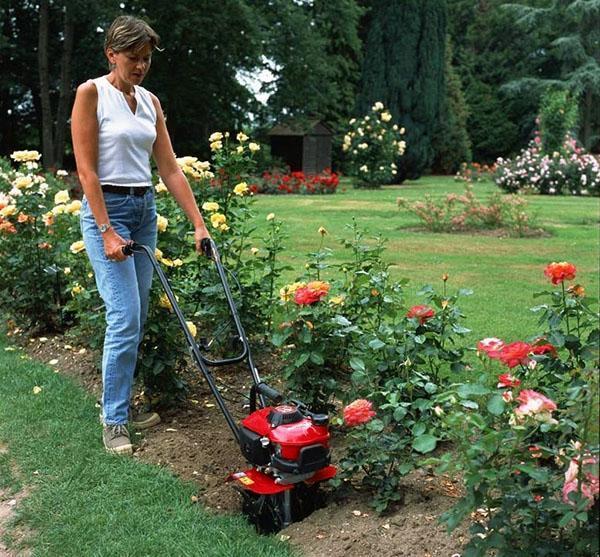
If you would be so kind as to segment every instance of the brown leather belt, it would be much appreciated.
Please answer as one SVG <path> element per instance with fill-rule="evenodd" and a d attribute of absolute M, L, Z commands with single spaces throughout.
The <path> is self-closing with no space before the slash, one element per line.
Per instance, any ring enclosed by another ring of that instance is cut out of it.
<path fill-rule="evenodd" d="M 107 184 L 102 184 L 101 187 L 102 191 L 112 193 L 126 195 L 142 196 L 146 194 L 150 189 L 150 187 L 135 187 L 119 186 Z"/>

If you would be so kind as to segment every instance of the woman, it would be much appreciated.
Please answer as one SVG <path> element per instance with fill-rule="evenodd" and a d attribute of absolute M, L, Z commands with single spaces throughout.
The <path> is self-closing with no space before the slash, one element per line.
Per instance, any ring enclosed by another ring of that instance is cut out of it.
<path fill-rule="evenodd" d="M 78 87 L 72 114 L 72 136 L 78 174 L 85 194 L 81 212 L 81 228 L 88 256 L 94 269 L 97 286 L 106 308 L 106 329 L 102 362 L 103 394 L 102 398 L 103 442 L 107 451 L 119 454 L 132 454 L 132 446 L 127 428 L 130 398 L 138 350 L 148 309 L 148 301 L 152 278 L 152 265 L 144 253 L 128 257 L 123 253 L 123 247 L 131 241 L 156 247 L 157 226 L 154 194 L 151 180 L 150 155 L 154 157 L 161 178 L 194 226 L 196 250 L 200 251 L 201 240 L 209 235 L 188 182 L 176 162 L 159 100 L 140 85 L 149 69 L 153 51 L 159 45 L 159 36 L 145 21 L 129 16 L 120 16 L 114 21 L 108 30 L 104 47 L 110 70 L 107 75 L 88 81 Z M 138 425 L 149 427 L 158 420 L 156 413 Z"/>

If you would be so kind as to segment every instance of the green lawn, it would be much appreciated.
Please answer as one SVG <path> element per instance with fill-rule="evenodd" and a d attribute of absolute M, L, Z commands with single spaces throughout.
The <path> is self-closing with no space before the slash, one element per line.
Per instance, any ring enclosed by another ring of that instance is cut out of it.
<path fill-rule="evenodd" d="M 33 361 L 19 351 L 6 352 L 5 338 L 0 337 L 0 444 L 8 445 L 9 453 L 0 453 L 0 488 L 12 493 L 21 486 L 26 486 L 29 494 L 18 506 L 17 524 L 32 535 L 30 541 L 33 555 L 56 556 L 189 556 L 286 557 L 292 552 L 275 538 L 259 537 L 242 518 L 211 515 L 190 499 L 197 491 L 192 484 L 183 483 L 166 469 L 144 464 L 133 459 L 108 455 L 102 448 L 97 410 L 92 399 L 68 379 Z M 32 393 L 35 386 L 42 387 L 39 394 Z"/>
<path fill-rule="evenodd" d="M 388 239 L 387 257 L 394 277 L 409 277 L 408 303 L 415 301 L 414 293 L 425 283 L 441 286 L 441 274 L 449 273 L 449 288 L 472 288 L 476 293 L 461 304 L 467 317 L 466 325 L 473 330 L 472 340 L 492 335 L 512 341 L 535 333 L 536 320 L 528 309 L 535 304 L 531 294 L 549 286 L 542 270 L 548 262 L 568 260 L 578 267 L 577 281 L 585 286 L 588 294 L 595 296 L 598 290 L 598 223 L 600 207 L 598 198 L 531 196 L 527 200 L 540 225 L 549 230 L 553 236 L 544 238 L 499 238 L 479 235 L 437 234 L 407 230 L 420 224 L 416 216 L 397 208 L 396 200 L 400 195 L 412 201 L 422 198 L 427 192 L 433 196 L 443 196 L 449 192 L 463 192 L 464 185 L 446 177 L 427 177 L 418 181 L 376 190 L 355 190 L 347 183 L 342 183 L 338 194 L 326 196 L 258 196 L 259 231 L 266 225 L 264 218 L 271 211 L 284 221 L 287 235 L 284 260 L 296 269 L 285 277 L 290 280 L 301 274 L 307 253 L 317 249 L 320 239 L 317 229 L 323 225 L 329 232 L 324 245 L 336 251 L 335 260 L 341 260 L 341 249 L 338 239 L 348 234 L 345 227 L 354 217 L 361 226 Z M 497 188 L 490 182 L 475 185 L 476 196 L 484 198 Z"/>

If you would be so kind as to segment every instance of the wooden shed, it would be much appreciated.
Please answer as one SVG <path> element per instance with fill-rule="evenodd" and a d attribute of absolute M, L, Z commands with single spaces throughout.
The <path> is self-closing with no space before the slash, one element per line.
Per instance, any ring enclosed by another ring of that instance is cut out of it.
<path fill-rule="evenodd" d="M 316 174 L 327 168 L 331 168 L 332 132 L 324 123 L 318 120 L 310 120 L 306 122 L 296 124 L 290 123 L 276 125 L 268 134 L 270 138 L 271 151 L 272 155 L 281 159 L 289 166 L 291 171 L 302 171 L 306 174 Z"/>

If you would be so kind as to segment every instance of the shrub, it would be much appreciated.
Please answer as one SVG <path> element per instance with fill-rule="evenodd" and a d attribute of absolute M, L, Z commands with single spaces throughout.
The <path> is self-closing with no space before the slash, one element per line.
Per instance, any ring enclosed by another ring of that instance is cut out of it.
<path fill-rule="evenodd" d="M 392 118 L 391 113 L 385 110 L 384 105 L 380 102 L 376 102 L 372 108 L 369 114 L 359 119 L 354 118 L 349 121 L 350 129 L 345 135 L 342 147 L 347 159 L 350 174 L 356 177 L 356 187 L 379 187 L 383 184 L 390 183 L 397 173 L 397 167 L 395 161 L 404 154 L 406 144 L 402 138 L 405 132 L 404 128 L 399 129 L 397 125 L 391 123 Z"/>
<path fill-rule="evenodd" d="M 463 195 L 449 194 L 436 200 L 427 194 L 423 201 L 409 203 L 405 198 L 398 198 L 397 203 L 400 208 L 404 208 L 416 215 L 427 229 L 433 232 L 462 232 L 475 230 L 498 229 L 504 230 L 510 234 L 519 237 L 538 232 L 534 227 L 533 217 L 526 212 L 527 202 L 523 197 L 515 195 L 507 196 L 496 193 L 492 194 L 487 201 L 483 202 L 476 198 L 472 184 L 466 184 Z"/>
<path fill-rule="evenodd" d="M 462 316 L 456 304 L 457 296 L 469 293 L 464 291 L 452 296 L 443 295 L 437 295 L 430 286 L 420 292 L 426 304 L 403 310 L 403 282 L 392 281 L 382 257 L 384 245 L 380 238 L 368 243 L 355 223 L 350 228 L 349 238 L 342 241 L 349 257 L 339 266 L 343 278 L 330 284 L 322 281 L 331 252 L 320 246 L 319 250 L 310 255 L 305 275 L 297 282 L 282 289 L 283 313 L 280 329 L 273 337 L 273 343 L 284 348 L 286 384 L 301 398 L 320 409 L 333 409 L 340 402 L 357 398 L 367 400 L 376 408 L 377 418 L 351 431 L 351 441 L 341 461 L 340 477 L 333 483 L 340 485 L 343 479 L 355 479 L 374 492 L 374 507 L 381 511 L 402 497 L 398 489 L 400 478 L 415 468 L 421 454 L 433 450 L 439 438 L 432 397 L 442 387 L 449 372 L 463 370 L 462 351 L 456 344 L 457 338 L 469 331 L 458 324 Z"/>
<path fill-rule="evenodd" d="M 69 248 L 80 235 L 72 233 L 78 220 L 80 201 L 71 199 L 70 188 L 61 177 L 42 172 L 39 168 L 38 162 L 41 157 L 36 151 L 16 151 L 10 157 L 19 165 L 15 171 L 6 161 L 0 171 L 0 259 L 3 269 L 0 293 L 2 305 L 17 323 L 43 330 L 64 329 L 65 306 L 70 298 L 77 295 L 87 286 L 89 279 L 86 274 L 74 272 L 80 267 L 71 262 L 73 257 Z M 77 277 L 71 284 L 72 277 Z"/>
<path fill-rule="evenodd" d="M 538 135 L 533 141 L 512 160 L 499 158 L 496 162 L 496 172 L 494 176 L 494 182 L 503 190 L 512 193 L 522 192 L 555 195 L 567 194 L 578 195 L 600 195 L 600 161 L 594 156 L 587 153 L 570 137 L 566 137 L 563 143 L 563 150 L 544 155 L 541 149 L 541 139 Z"/>
<path fill-rule="evenodd" d="M 475 162 L 470 163 L 462 162 L 455 176 L 455 181 L 463 181 L 468 183 L 479 182 L 489 179 L 495 173 L 496 169 L 495 165 L 480 164 Z"/>
<path fill-rule="evenodd" d="M 456 505 L 442 517 L 451 530 L 470 515 L 475 518 L 465 556 L 486 555 L 492 550 L 498 555 L 594 555 L 598 550 L 598 390 L 598 313 L 592 310 L 593 302 L 583 296 L 582 286 L 565 289 L 564 281 L 574 278 L 575 267 L 562 263 L 549 265 L 545 272 L 553 283 L 561 285 L 561 290 L 539 293 L 550 298 L 550 303 L 533 309 L 541 315 L 540 323 L 545 328 L 529 342 L 519 341 L 507 344 L 497 339 L 486 339 L 479 344 L 479 349 L 485 371 L 470 382 L 451 386 L 437 398 L 437 403 L 445 409 L 444 427 L 456 450 L 436 460 L 439 472 L 456 471 L 463 476 L 466 493 Z M 494 367 L 499 365 L 502 372 L 495 380 Z"/>
<path fill-rule="evenodd" d="M 551 155 L 553 152 L 562 150 L 565 137 L 575 132 L 577 127 L 578 115 L 578 106 L 577 99 L 569 94 L 567 90 L 548 90 L 542 97 L 540 103 L 540 114 L 538 119 L 540 130 L 541 144 L 543 153 Z"/>
<path fill-rule="evenodd" d="M 285 194 L 331 194 L 336 192 L 339 181 L 339 176 L 330 169 L 326 169 L 318 174 L 311 174 L 307 175 L 302 172 L 295 172 L 287 173 L 275 170 L 264 172 L 260 178 L 254 180 L 250 187 L 252 193 Z"/>

